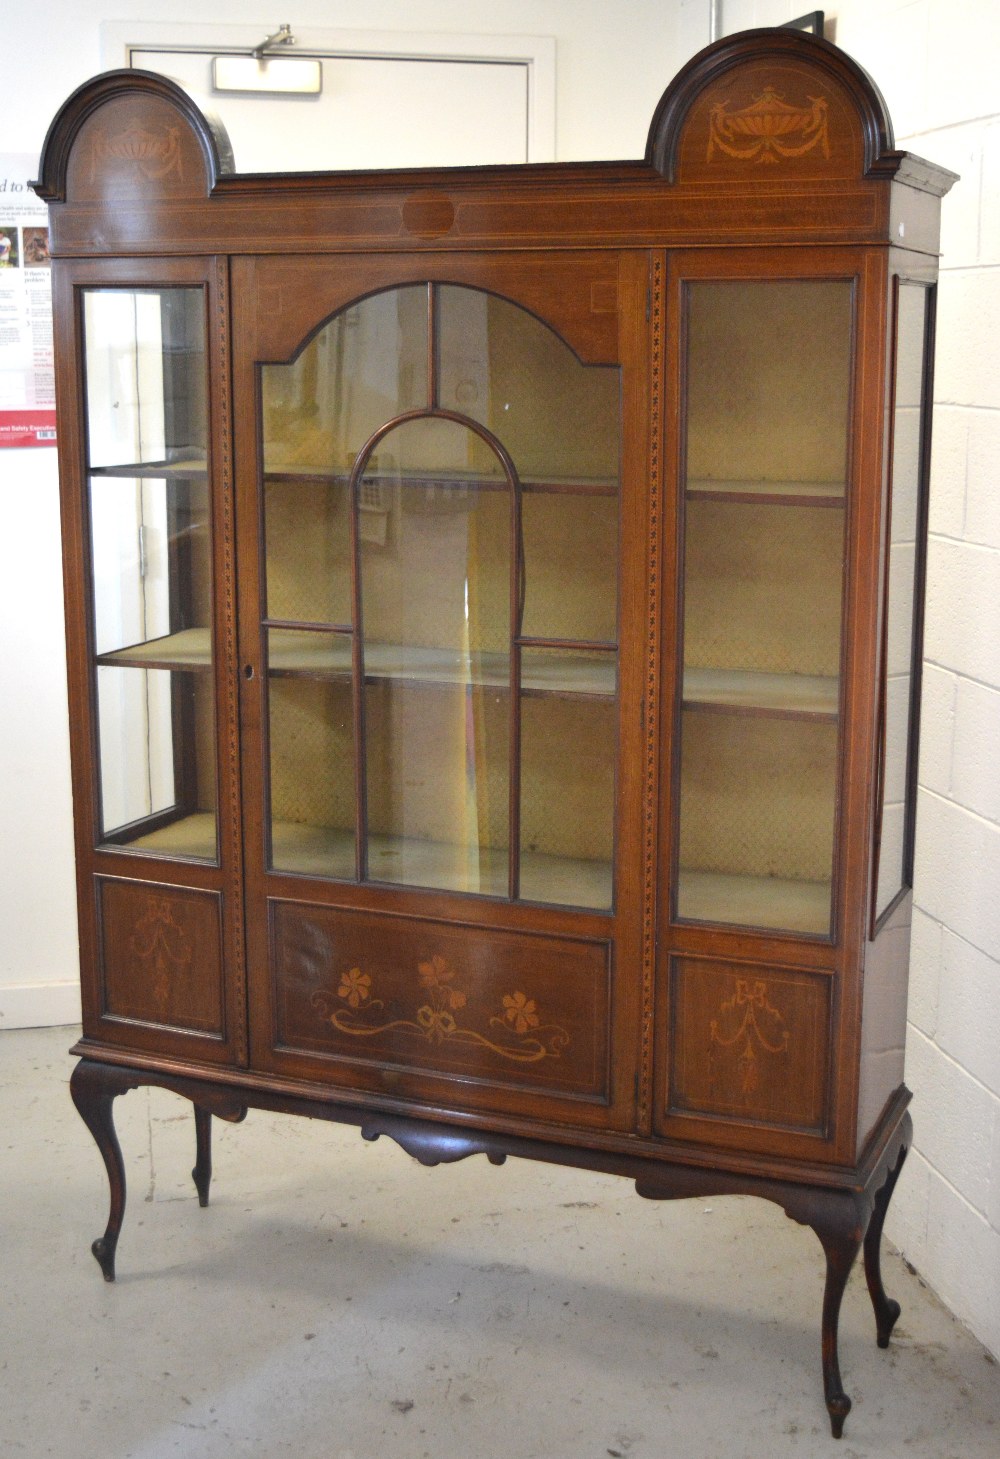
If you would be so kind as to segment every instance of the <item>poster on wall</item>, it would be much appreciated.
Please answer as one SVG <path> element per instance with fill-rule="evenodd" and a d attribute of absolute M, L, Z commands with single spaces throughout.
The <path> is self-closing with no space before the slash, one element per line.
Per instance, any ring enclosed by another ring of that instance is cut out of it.
<path fill-rule="evenodd" d="M 38 165 L 33 154 L 0 154 L 0 447 L 54 446 L 56 437 L 50 272 L 46 207 L 27 186 Z"/>

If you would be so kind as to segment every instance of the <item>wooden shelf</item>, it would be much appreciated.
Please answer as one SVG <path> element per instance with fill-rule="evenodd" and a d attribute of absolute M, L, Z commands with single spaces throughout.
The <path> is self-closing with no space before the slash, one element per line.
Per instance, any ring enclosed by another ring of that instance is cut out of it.
<path fill-rule="evenodd" d="M 98 666 L 119 666 L 184 671 L 210 669 L 212 664 L 211 645 L 211 631 L 207 628 L 191 628 L 97 656 Z"/>
<path fill-rule="evenodd" d="M 365 683 L 388 681 L 428 685 L 487 687 L 502 690 L 509 688 L 509 656 L 489 651 L 466 657 L 457 651 L 377 643 L 365 645 Z M 612 651 L 547 651 L 533 648 L 523 659 L 522 694 L 611 699 L 616 691 L 616 654 Z M 269 643 L 269 673 L 278 677 L 306 677 L 349 681 L 352 667 L 352 635 L 293 629 L 271 629 Z M 205 670 L 212 667 L 210 629 L 194 628 L 99 655 L 98 665 L 177 670 Z"/>
<path fill-rule="evenodd" d="M 369 838 L 368 873 L 369 881 L 507 898 L 507 853 L 501 850 L 486 848 L 472 853 L 465 847 L 436 842 L 374 835 Z M 598 909 L 610 909 L 612 888 L 610 864 L 524 853 L 521 858 L 522 899 Z M 279 822 L 272 828 L 274 870 L 354 880 L 354 832 Z"/>
<path fill-rule="evenodd" d="M 171 452 L 164 458 L 157 460 L 91 467 L 89 473 L 92 477 L 133 479 L 140 478 L 171 479 L 188 478 L 207 479 L 207 461 L 205 453 L 194 447 L 183 447 Z"/>
<path fill-rule="evenodd" d="M 457 651 L 410 646 L 374 643 L 365 645 L 365 682 L 388 681 L 428 685 L 472 685 L 503 690 L 509 687 L 509 655 L 489 651 L 466 657 Z M 533 649 L 522 668 L 522 693 L 583 697 L 613 698 L 615 692 L 616 656 L 613 652 L 596 652 L 585 657 Z M 351 671 L 351 639 L 345 635 L 308 634 L 293 630 L 271 630 L 269 670 L 276 675 L 307 675 L 326 678 L 345 678 Z"/>
<path fill-rule="evenodd" d="M 810 881 L 686 870 L 679 871 L 677 914 L 681 920 L 738 925 L 814 934 L 828 934 L 831 920 L 831 884 L 829 880 Z"/>
<path fill-rule="evenodd" d="M 686 485 L 686 494 L 689 500 L 736 502 L 759 505 L 804 506 L 842 508 L 846 499 L 844 482 L 818 482 L 755 480 L 719 480 L 708 478 L 689 478 Z"/>
<path fill-rule="evenodd" d="M 781 673 L 697 668 L 684 669 L 682 708 L 698 711 L 828 721 L 837 721 L 839 706 L 839 680 L 835 677 Z"/>
<path fill-rule="evenodd" d="M 507 852 L 491 849 L 470 853 L 467 848 L 442 843 L 375 835 L 369 838 L 369 881 L 507 898 Z M 608 911 L 612 904 L 611 864 L 524 852 L 521 858 L 521 900 Z M 272 858 L 275 871 L 350 881 L 355 880 L 355 841 L 353 831 L 288 822 L 275 822 L 272 833 Z M 211 812 L 198 812 L 128 843 L 135 848 L 166 855 L 214 859 L 216 853 L 215 818 Z"/>
<path fill-rule="evenodd" d="M 157 854 L 214 861 L 217 855 L 216 818 L 212 811 L 191 813 L 125 844 L 129 848 L 149 851 Z"/>
<path fill-rule="evenodd" d="M 446 490 L 460 489 L 491 490 L 507 490 L 507 479 L 500 475 L 487 475 L 468 472 L 411 472 L 404 473 L 365 473 L 362 479 L 365 484 L 393 487 L 398 485 Z M 614 497 L 618 494 L 618 481 L 608 477 L 562 476 L 544 477 L 533 475 L 521 480 L 522 492 Z M 348 486 L 348 473 L 330 471 L 322 465 L 266 466 L 264 474 L 265 483 L 311 486 Z"/>

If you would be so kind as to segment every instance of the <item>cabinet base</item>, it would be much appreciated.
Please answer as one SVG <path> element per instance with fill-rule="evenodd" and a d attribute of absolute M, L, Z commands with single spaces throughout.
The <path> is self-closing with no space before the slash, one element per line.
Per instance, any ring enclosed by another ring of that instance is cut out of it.
<path fill-rule="evenodd" d="M 385 1134 L 426 1167 L 482 1154 L 499 1166 L 511 1155 L 617 1174 L 633 1179 L 639 1196 L 655 1200 L 740 1194 L 757 1196 L 780 1205 L 790 1219 L 813 1228 L 825 1252 L 826 1274 L 821 1326 L 824 1393 L 834 1438 L 839 1438 L 852 1401 L 843 1389 L 838 1356 L 839 1313 L 847 1279 L 862 1245 L 866 1279 L 875 1314 L 878 1346 L 885 1348 L 900 1313 L 899 1304 L 885 1294 L 880 1267 L 880 1243 L 888 1205 L 912 1139 L 912 1122 L 904 1107 L 894 1105 L 877 1142 L 877 1153 L 837 1186 L 804 1183 L 612 1153 L 484 1131 L 471 1132 L 460 1127 L 248 1087 L 222 1085 L 208 1080 L 84 1059 L 77 1064 L 71 1079 L 71 1094 L 104 1159 L 110 1186 L 110 1212 L 105 1232 L 91 1246 L 106 1281 L 114 1281 L 116 1250 L 125 1210 L 126 1188 L 124 1164 L 114 1124 L 113 1107 L 116 1097 L 143 1084 L 163 1087 L 191 1100 L 195 1109 L 196 1161 L 192 1173 L 201 1206 L 208 1204 L 211 1175 L 211 1116 L 238 1123 L 252 1107 L 359 1125 L 362 1137 L 372 1141 Z"/>

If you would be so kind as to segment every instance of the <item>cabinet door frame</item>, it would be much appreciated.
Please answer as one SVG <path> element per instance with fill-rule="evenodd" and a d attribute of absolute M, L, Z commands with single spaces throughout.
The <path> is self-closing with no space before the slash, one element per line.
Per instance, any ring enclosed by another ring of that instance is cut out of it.
<path fill-rule="evenodd" d="M 229 381 L 229 272 L 223 258 L 186 258 L 54 262 L 56 375 L 60 420 L 59 453 L 70 711 L 75 729 L 71 744 L 80 939 L 84 1039 L 136 1052 L 172 1056 L 184 1063 L 237 1066 L 246 1064 L 245 976 L 243 966 L 242 837 L 239 812 L 238 688 L 235 672 L 235 618 Z M 82 293 L 88 290 L 147 291 L 188 287 L 204 291 L 209 499 L 212 546 L 213 695 L 217 856 L 211 861 L 102 841 L 99 742 L 96 699 L 94 599 L 92 591 Z M 151 976 L 149 958 L 143 958 L 147 931 L 154 940 L 165 936 L 215 1008 L 211 1016 L 156 1018 L 153 1002 L 143 1000 L 142 979 Z M 109 1002 L 111 983 L 130 991 L 117 1012 Z M 111 887 L 118 909 L 112 917 L 106 899 Z"/>
<path fill-rule="evenodd" d="M 880 531 L 884 443 L 881 393 L 870 386 L 884 368 L 887 273 L 885 250 L 856 247 L 763 248 L 682 250 L 668 255 L 665 391 L 665 520 L 668 524 L 663 580 L 674 585 L 664 602 L 661 683 L 660 767 L 662 784 L 659 848 L 654 1127 L 663 1137 L 834 1163 L 853 1159 L 857 1085 L 848 1075 L 857 1063 L 871 842 L 871 796 L 875 764 L 877 622 L 881 566 Z M 674 913 L 678 850 L 681 636 L 682 619 L 684 354 L 683 290 L 686 282 L 797 280 L 852 280 L 854 298 L 845 523 L 845 570 L 841 620 L 840 705 L 831 926 L 829 936 L 677 919 Z M 824 1117 L 808 1132 L 737 1115 L 703 1114 L 671 1107 L 674 959 L 707 959 L 731 965 L 734 969 L 829 979 L 828 1090 Z"/>
<path fill-rule="evenodd" d="M 650 370 L 645 321 L 649 261 L 644 251 L 547 254 L 437 254 L 430 248 L 401 255 L 233 259 L 233 294 L 247 306 L 236 314 L 234 366 L 239 549 L 247 923 L 252 1065 L 263 1072 L 326 1083 L 334 1095 L 382 1103 L 396 1091 L 451 1119 L 486 1115 L 619 1130 L 633 1127 L 637 1097 L 641 988 L 632 971 L 641 961 L 643 876 L 640 858 L 642 811 L 642 732 L 636 708 L 645 691 L 645 576 L 639 571 L 619 576 L 619 683 L 615 905 L 610 913 L 360 881 L 334 881 L 266 870 L 263 783 L 265 765 L 261 642 L 263 547 L 258 539 L 263 475 L 259 443 L 260 363 L 288 361 L 327 319 L 357 298 L 397 285 L 428 282 L 468 286 L 501 295 L 551 324 L 587 363 L 618 363 L 628 377 L 622 411 L 622 482 L 619 505 L 620 555 L 640 564 L 646 556 L 647 400 Z M 596 1102 L 536 1091 L 513 1091 L 487 1081 L 480 1086 L 430 1074 L 364 1076 L 331 1057 L 280 1047 L 279 1014 L 269 964 L 272 956 L 270 926 L 276 907 L 291 902 L 350 914 L 373 913 L 467 927 L 470 933 L 573 939 L 608 945 L 610 1027 L 606 1096 Z"/>

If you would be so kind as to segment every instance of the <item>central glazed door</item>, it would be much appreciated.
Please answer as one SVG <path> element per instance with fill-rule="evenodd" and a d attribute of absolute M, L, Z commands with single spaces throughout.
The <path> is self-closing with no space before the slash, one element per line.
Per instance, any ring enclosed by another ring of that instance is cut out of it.
<path fill-rule="evenodd" d="M 416 1099 L 453 1114 L 484 1109 L 591 1127 L 629 1128 L 635 1115 L 642 880 L 637 868 L 641 813 L 638 778 L 642 668 L 643 606 L 618 567 L 645 554 L 644 435 L 646 259 L 641 253 L 539 257 L 238 260 L 234 296 L 246 304 L 237 328 L 236 391 L 252 1065 L 365 1094 Z"/>

